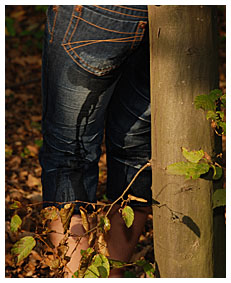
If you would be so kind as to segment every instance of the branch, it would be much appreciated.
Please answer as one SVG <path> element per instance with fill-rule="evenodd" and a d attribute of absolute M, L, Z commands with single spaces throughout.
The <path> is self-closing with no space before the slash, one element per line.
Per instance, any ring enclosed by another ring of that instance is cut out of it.
<path fill-rule="evenodd" d="M 115 204 L 121 199 L 123 199 L 123 197 L 132 185 L 141 172 L 148 167 L 152 166 L 151 165 L 151 163 L 149 162 L 147 163 L 138 171 L 129 184 L 120 197 L 117 198 L 110 206 L 110 207 L 107 212 L 105 216 L 105 217 L 108 216 L 109 213 L 114 205 Z"/>

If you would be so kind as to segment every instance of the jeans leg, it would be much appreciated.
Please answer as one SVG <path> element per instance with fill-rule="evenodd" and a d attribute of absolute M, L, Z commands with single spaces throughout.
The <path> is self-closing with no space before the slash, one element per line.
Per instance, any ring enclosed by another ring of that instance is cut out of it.
<path fill-rule="evenodd" d="M 116 87 L 111 100 L 108 111 L 106 132 L 107 154 L 108 175 L 107 190 L 107 195 L 110 200 L 114 200 L 119 197 L 137 172 L 151 158 L 150 113 L 149 59 L 148 38 L 148 31 L 143 45 L 137 52 L 132 55 L 126 66 L 122 76 Z M 132 186 L 129 192 L 131 194 L 145 199 L 149 202 L 143 203 L 134 201 L 131 205 L 145 206 L 151 204 L 151 169 L 149 167 L 141 173 Z"/>
<path fill-rule="evenodd" d="M 43 83 L 43 146 L 40 153 L 40 161 L 42 168 L 43 200 L 49 202 L 68 202 L 78 200 L 90 202 L 96 202 L 96 192 L 98 181 L 98 162 L 101 152 L 101 146 L 104 129 L 104 121 L 105 111 L 111 96 L 111 90 L 114 86 L 116 80 L 116 76 L 105 76 L 101 78 L 96 77 L 84 71 L 80 68 L 72 63 L 68 58 L 60 56 L 58 60 L 54 60 L 54 56 L 58 56 L 59 50 L 56 50 L 55 55 L 49 54 L 49 60 L 44 58 L 43 73 L 45 76 Z"/>
<path fill-rule="evenodd" d="M 40 163 L 42 167 L 43 200 L 51 205 L 57 202 L 69 202 L 78 200 L 90 202 L 95 202 L 98 179 L 98 162 L 101 152 L 100 148 L 103 137 L 105 114 L 114 87 L 128 57 L 139 48 L 143 38 L 147 16 L 147 11 L 134 6 L 133 8 L 116 6 L 109 7 L 93 6 L 78 6 L 62 5 L 48 8 L 48 19 L 45 34 L 45 41 L 43 55 L 42 83 L 43 103 L 43 123 L 42 121 L 44 143 L 40 153 Z M 79 212 L 76 207 L 75 213 Z"/>

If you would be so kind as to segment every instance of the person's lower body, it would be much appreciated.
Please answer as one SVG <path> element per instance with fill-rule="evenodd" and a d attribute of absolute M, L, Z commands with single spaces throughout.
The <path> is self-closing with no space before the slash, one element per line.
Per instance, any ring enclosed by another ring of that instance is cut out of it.
<path fill-rule="evenodd" d="M 55 205 L 78 201 L 95 203 L 98 180 L 98 163 L 101 152 L 101 145 L 106 127 L 105 141 L 106 140 L 108 174 L 107 179 L 107 197 L 112 202 L 121 195 L 139 169 L 150 160 L 150 120 L 149 63 L 148 33 L 144 31 L 147 18 L 147 12 L 144 6 L 56 6 L 49 8 L 45 37 L 43 56 L 43 146 L 40 153 L 40 161 L 42 168 L 43 200 L 45 206 Z M 119 204 L 114 206 L 109 215 L 111 227 L 107 234 L 107 240 L 110 258 L 128 262 L 142 230 L 151 204 L 151 171 L 149 167 L 142 172 L 131 187 L 128 193 L 147 200 L 147 203 L 132 201 L 128 204 L 133 207 L 135 214 L 134 223 L 131 228 L 127 228 L 118 211 Z M 69 253 L 73 255 L 67 267 L 73 272 L 77 270 L 80 257 L 80 249 L 86 249 L 88 245 L 87 240 L 83 238 L 75 252 L 72 254 L 75 244 L 75 238 L 69 238 Z M 70 229 L 73 234 L 83 235 L 84 231 L 78 209 L 81 204 L 77 203 L 71 220 Z M 63 232 L 60 220 L 51 224 L 52 229 L 58 231 L 50 236 L 53 242 L 57 247 Z M 110 277 L 120 277 L 121 273 L 117 271 L 112 271 Z"/>

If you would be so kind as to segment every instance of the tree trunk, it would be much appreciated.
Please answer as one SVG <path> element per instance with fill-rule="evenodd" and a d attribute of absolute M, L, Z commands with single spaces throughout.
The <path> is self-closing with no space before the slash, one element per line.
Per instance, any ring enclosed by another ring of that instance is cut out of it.
<path fill-rule="evenodd" d="M 214 6 L 149 6 L 149 13 L 151 72 L 151 100 L 152 122 L 152 158 L 153 198 L 158 201 L 161 205 L 153 205 L 154 254 L 160 277 L 175 278 L 196 277 L 213 277 L 213 218 L 211 198 L 213 189 L 212 181 L 201 179 L 187 181 L 184 177 L 167 174 L 165 167 L 175 162 L 184 161 L 181 151 L 181 146 L 191 150 L 197 150 L 202 149 L 211 155 L 214 147 L 214 139 L 210 123 L 206 120 L 204 110 L 195 110 L 194 101 L 195 96 L 202 94 L 208 94 L 212 89 L 217 88 L 218 78 L 216 36 L 214 25 L 215 20 Z"/>

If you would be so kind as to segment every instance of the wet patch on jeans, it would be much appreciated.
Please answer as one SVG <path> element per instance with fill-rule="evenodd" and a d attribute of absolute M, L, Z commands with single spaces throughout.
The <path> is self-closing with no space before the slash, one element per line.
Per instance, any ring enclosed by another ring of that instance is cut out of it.
<path fill-rule="evenodd" d="M 112 61 L 110 60 L 106 60 L 103 58 L 96 57 L 92 55 L 85 52 L 81 52 L 79 55 L 82 60 L 82 64 L 85 68 L 89 68 L 90 65 L 91 67 L 91 68 L 95 69 L 95 73 L 98 75 L 104 74 L 106 70 L 111 70 L 117 66 L 113 66 Z M 88 64 L 83 63 L 85 62 L 88 62 Z"/>

